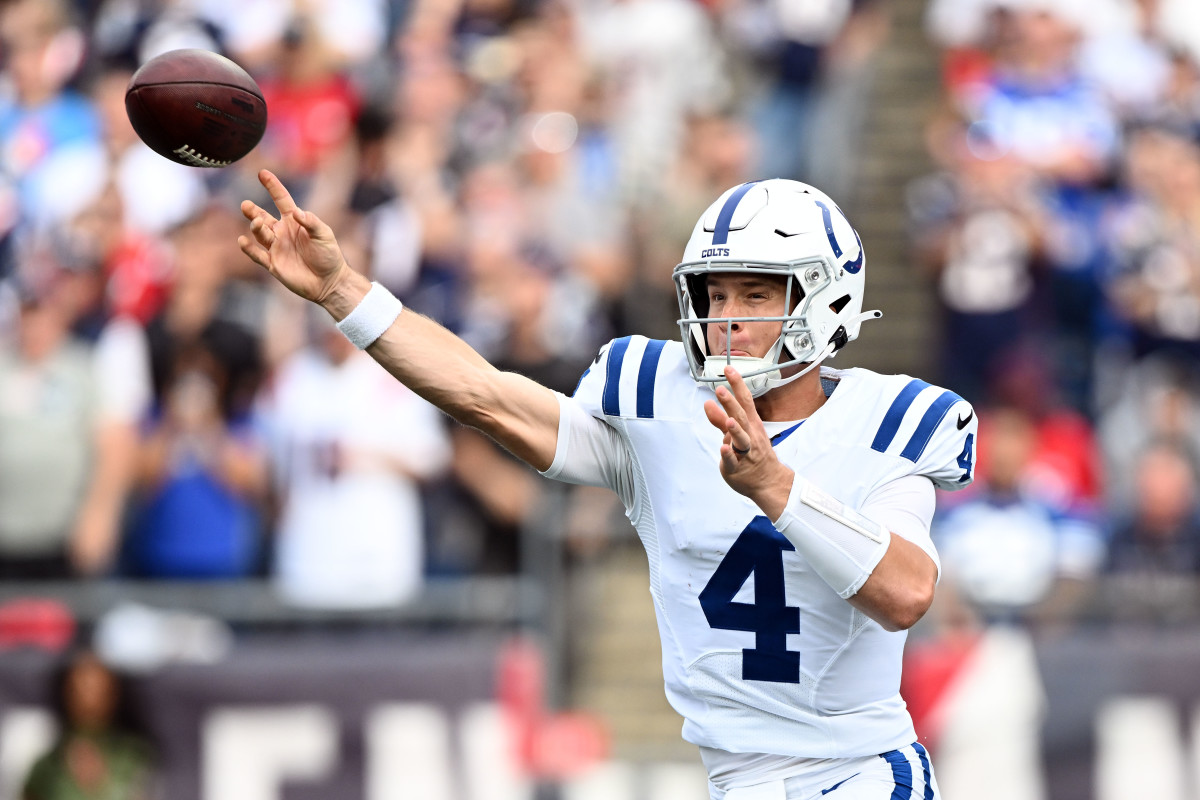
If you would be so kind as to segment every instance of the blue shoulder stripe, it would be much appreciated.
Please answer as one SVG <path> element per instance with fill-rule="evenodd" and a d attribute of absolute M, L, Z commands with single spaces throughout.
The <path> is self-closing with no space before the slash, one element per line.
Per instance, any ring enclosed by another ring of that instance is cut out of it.
<path fill-rule="evenodd" d="M 637 391 L 637 418 L 654 418 L 654 389 L 658 365 L 666 340 L 649 340 L 640 364 L 638 376 Z"/>
<path fill-rule="evenodd" d="M 602 395 L 602 410 L 605 415 L 614 416 L 620 416 L 620 378 L 623 361 L 632 337 L 626 336 L 613 341 L 609 354 L 606 369 L 605 382 Z"/>
<path fill-rule="evenodd" d="M 916 429 L 900 455 L 905 458 L 915 463 L 924 451 L 937 427 L 950 408 L 963 398 L 948 390 L 942 394 L 931 404 L 922 417 Z"/>
<path fill-rule="evenodd" d="M 913 379 L 900 391 L 889 408 L 873 441 L 871 448 L 879 452 L 886 452 L 894 438 L 905 415 L 919 393 L 930 385 L 918 379 Z"/>

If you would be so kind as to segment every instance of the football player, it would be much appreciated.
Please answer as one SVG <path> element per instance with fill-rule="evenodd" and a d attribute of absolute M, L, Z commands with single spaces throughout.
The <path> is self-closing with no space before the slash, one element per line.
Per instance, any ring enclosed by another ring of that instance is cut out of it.
<path fill-rule="evenodd" d="M 930 607 L 940 565 L 929 535 L 936 486 L 957 490 L 972 481 L 977 421 L 972 407 L 958 395 L 911 377 L 823 367 L 879 311 L 861 312 L 866 266 L 861 241 L 836 203 L 812 186 L 789 180 L 754 181 L 726 191 L 700 218 L 674 275 L 680 307 L 681 342 L 622 337 L 606 345 L 569 398 L 516 374 L 500 372 L 450 332 L 410 309 L 347 265 L 331 229 L 312 213 L 300 209 L 274 174 L 259 173 L 280 214 L 279 219 L 248 200 L 241 206 L 251 228 L 238 242 L 243 252 L 294 292 L 325 307 L 345 335 L 411 388 L 460 422 L 481 429 L 549 478 L 611 488 L 620 496 L 648 554 L 651 591 L 660 630 L 667 698 L 684 719 L 683 737 L 699 746 L 714 800 L 878 800 L 938 797 L 932 768 L 898 691 L 905 633 Z"/>

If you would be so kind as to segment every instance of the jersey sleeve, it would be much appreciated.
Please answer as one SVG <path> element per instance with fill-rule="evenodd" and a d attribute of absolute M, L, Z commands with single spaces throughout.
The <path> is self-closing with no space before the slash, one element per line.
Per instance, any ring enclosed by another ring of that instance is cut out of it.
<path fill-rule="evenodd" d="M 954 400 L 932 431 L 929 442 L 920 458 L 916 460 L 917 473 L 928 477 L 940 489 L 953 491 L 965 488 L 973 481 L 978 422 L 973 405 L 949 392 Z"/>
<path fill-rule="evenodd" d="M 614 414 L 614 407 L 619 406 L 622 363 L 629 344 L 629 336 L 606 344 L 582 376 L 572 397 L 558 394 L 560 417 L 556 450 L 553 462 L 542 474 L 553 479 L 575 484 L 606 487 L 614 490 L 628 508 L 633 500 L 633 461 L 628 442 L 610 420 L 619 423 L 619 412 Z"/>
<path fill-rule="evenodd" d="M 910 473 L 927 477 L 939 488 L 950 491 L 966 488 L 973 481 L 978 421 L 973 406 L 954 392 L 908 377 L 903 383 L 892 384 L 900 387 L 886 404 L 870 447 L 875 450 L 911 462 Z"/>
<path fill-rule="evenodd" d="M 658 380 L 668 342 L 640 336 L 626 336 L 614 340 L 605 345 L 581 378 L 572 396 L 559 396 L 560 420 L 555 458 L 543 475 L 566 482 L 612 488 L 630 510 L 635 506 L 635 457 L 629 431 L 629 424 L 659 418 L 662 381 Z"/>
<path fill-rule="evenodd" d="M 935 508 L 935 494 L 932 483 L 923 476 L 911 474 L 880 486 L 869 494 L 859 513 L 879 523 L 892 533 L 917 545 L 933 560 L 940 574 L 941 569 L 940 560 L 930 534 Z"/>
<path fill-rule="evenodd" d="M 627 443 L 617 430 L 603 420 L 592 416 L 579 400 L 558 394 L 560 415 L 556 451 L 552 463 L 542 474 L 549 478 L 575 484 L 606 487 L 614 490 L 628 508 L 633 500 L 633 460 Z"/>

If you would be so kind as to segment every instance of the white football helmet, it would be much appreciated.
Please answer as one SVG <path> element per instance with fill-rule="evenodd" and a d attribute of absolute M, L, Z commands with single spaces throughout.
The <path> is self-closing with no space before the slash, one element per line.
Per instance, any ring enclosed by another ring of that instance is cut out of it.
<path fill-rule="evenodd" d="M 747 183 L 731 188 L 709 207 L 695 226 L 681 262 L 673 271 L 681 317 L 678 321 L 693 378 L 702 383 L 725 384 L 724 366 L 734 364 L 755 398 L 806 373 L 858 336 L 862 321 L 882 316 L 880 311 L 861 312 L 865 282 L 865 256 L 860 238 L 835 202 L 818 189 L 796 180 L 774 179 Z M 786 298 L 799 298 L 783 317 L 709 318 L 706 277 L 713 272 L 753 272 L 787 278 Z M 764 358 L 709 354 L 705 332 L 708 323 L 727 321 L 781 321 L 781 336 Z M 808 366 L 784 379 L 782 369 L 803 364 Z"/>

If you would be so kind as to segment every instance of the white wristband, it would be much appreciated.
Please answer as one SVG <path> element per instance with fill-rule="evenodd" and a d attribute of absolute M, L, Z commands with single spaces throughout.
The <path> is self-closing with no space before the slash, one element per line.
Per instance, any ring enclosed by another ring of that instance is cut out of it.
<path fill-rule="evenodd" d="M 392 324 L 400 314 L 403 308 L 402 302 L 383 286 L 377 282 L 373 282 L 369 291 L 353 310 L 336 325 L 340 332 L 360 350 L 365 350 L 379 338 Z"/>
<path fill-rule="evenodd" d="M 884 555 L 891 541 L 891 534 L 883 526 L 849 508 L 797 474 L 784 512 L 773 526 L 790 541 L 809 563 L 815 572 L 843 598 L 848 598 L 860 589 Z"/>

